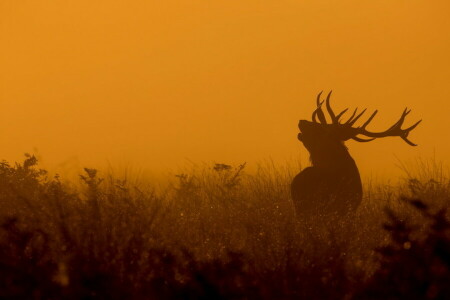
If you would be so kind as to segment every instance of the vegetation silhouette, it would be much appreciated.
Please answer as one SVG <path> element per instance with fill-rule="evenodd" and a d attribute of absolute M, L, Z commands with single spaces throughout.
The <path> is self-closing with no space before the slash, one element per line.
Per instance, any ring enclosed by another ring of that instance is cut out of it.
<path fill-rule="evenodd" d="M 289 184 L 293 170 L 261 165 L 256 174 L 245 174 L 245 164 L 234 167 L 224 164 L 194 168 L 175 178 L 173 184 L 161 192 L 106 174 L 86 168 L 79 186 L 39 169 L 35 158 L 29 155 L 23 163 L 0 162 L 0 299 L 424 299 L 450 299 L 450 229 L 448 211 L 450 184 L 448 176 L 442 176 L 434 166 L 420 167 L 431 176 L 406 178 L 405 184 L 395 187 L 384 185 L 367 187 L 370 201 L 365 201 L 346 230 L 335 234 L 316 226 L 313 236 L 296 221 L 289 195 Z M 382 228 L 385 206 L 389 206 L 388 223 Z M 330 220 L 337 227 L 341 223 Z"/>
<path fill-rule="evenodd" d="M 357 107 L 347 121 L 341 123 L 341 118 L 349 108 L 345 109 L 336 115 L 330 104 L 331 90 L 325 101 L 331 123 L 327 123 L 322 107 L 324 101 L 320 99 L 322 92 L 317 95 L 317 106 L 312 115 L 312 121 L 300 120 L 298 126 L 300 130 L 298 138 L 309 152 L 312 166 L 304 169 L 294 177 L 291 186 L 291 193 L 297 216 L 302 219 L 332 215 L 345 216 L 355 211 L 362 201 L 362 185 L 359 171 L 344 142 L 350 139 L 360 142 L 369 142 L 381 137 L 397 136 L 401 138 L 409 145 L 417 146 L 408 139 L 408 134 L 422 121 L 420 120 L 413 125 L 405 129 L 401 129 L 406 116 L 411 112 L 406 108 L 397 122 L 388 129 L 381 132 L 369 132 L 366 128 L 378 112 L 376 109 L 363 125 L 354 127 L 355 123 L 364 113 L 366 109 L 358 114 Z M 369 138 L 359 138 L 358 134 Z"/>

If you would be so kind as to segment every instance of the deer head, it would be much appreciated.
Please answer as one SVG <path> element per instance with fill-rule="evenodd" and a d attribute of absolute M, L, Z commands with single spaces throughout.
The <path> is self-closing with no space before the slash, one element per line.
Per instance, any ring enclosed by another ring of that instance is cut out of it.
<path fill-rule="evenodd" d="M 325 100 L 320 100 L 322 92 L 317 96 L 317 107 L 312 115 L 312 121 L 300 120 L 298 125 L 301 132 L 298 134 L 298 138 L 305 146 L 311 154 L 318 151 L 331 151 L 336 148 L 337 144 L 343 145 L 344 142 L 350 139 L 360 142 L 369 142 L 379 138 L 392 136 L 393 137 L 397 136 L 401 138 L 408 144 L 415 147 L 417 145 L 408 139 L 409 133 L 422 121 L 420 120 L 413 125 L 405 129 L 401 128 L 404 122 L 405 118 L 410 112 L 406 107 L 399 119 L 391 127 L 384 131 L 380 132 L 375 132 L 367 130 L 366 128 L 378 112 L 376 109 L 369 118 L 360 126 L 355 126 L 355 124 L 361 116 L 365 113 L 366 109 L 358 113 L 358 108 L 355 109 L 347 121 L 342 121 L 341 117 L 348 111 L 348 107 L 336 115 L 331 107 L 330 102 L 331 90 Z M 329 115 L 330 123 L 328 123 L 322 108 L 324 101 Z"/>

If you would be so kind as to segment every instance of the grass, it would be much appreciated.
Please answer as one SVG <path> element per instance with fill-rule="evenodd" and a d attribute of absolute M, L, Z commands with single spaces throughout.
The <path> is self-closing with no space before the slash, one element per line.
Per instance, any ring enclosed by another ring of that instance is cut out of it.
<path fill-rule="evenodd" d="M 442 299 L 450 298 L 450 229 L 448 212 L 450 182 L 442 167 L 435 163 L 419 163 L 416 171 L 406 168 L 407 178 L 397 186 L 366 184 L 363 203 L 353 219 L 317 219 L 315 224 L 305 224 L 295 218 L 289 192 L 289 184 L 296 171 L 288 167 L 282 168 L 270 163 L 262 164 L 254 174 L 247 174 L 245 164 L 235 167 L 224 164 L 196 166 L 184 173 L 176 175 L 166 189 L 157 189 L 150 183 L 138 185 L 88 168 L 80 177 L 81 185 L 65 183 L 58 177 L 50 178 L 46 170 L 40 170 L 35 157 L 28 154 L 24 162 L 12 165 L 6 162 L 0 163 L 0 298 L 11 299 L 315 299 Z"/>

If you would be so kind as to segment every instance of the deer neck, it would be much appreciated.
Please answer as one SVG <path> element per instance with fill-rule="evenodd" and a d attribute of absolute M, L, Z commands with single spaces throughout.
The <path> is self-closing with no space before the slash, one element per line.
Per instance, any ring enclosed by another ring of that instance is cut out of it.
<path fill-rule="evenodd" d="M 326 170 L 330 172 L 342 172 L 344 171 L 359 174 L 356 164 L 345 145 L 338 145 L 340 146 L 333 149 L 324 149 L 324 151 L 310 152 L 310 159 L 313 166 L 322 169 Z"/>

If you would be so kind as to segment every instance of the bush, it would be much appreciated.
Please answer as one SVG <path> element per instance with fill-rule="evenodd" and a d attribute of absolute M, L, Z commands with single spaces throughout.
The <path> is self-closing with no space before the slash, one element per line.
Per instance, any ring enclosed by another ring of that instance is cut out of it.
<path fill-rule="evenodd" d="M 449 225 L 447 211 L 438 207 L 448 205 L 448 180 L 412 179 L 397 190 L 387 186 L 374 187 L 368 191 L 361 207 L 352 219 L 319 219 L 310 227 L 295 218 L 289 194 L 290 171 L 277 169 L 272 166 L 259 168 L 255 174 L 245 173 L 245 164 L 236 167 L 220 164 L 195 169 L 186 174 L 178 175 L 166 191 L 158 192 L 151 188 L 143 189 L 112 177 L 100 178 L 98 170 L 86 169 L 80 178 L 82 186 L 78 188 L 62 183 L 57 176 L 49 179 L 47 172 L 38 168 L 36 158 L 28 155 L 23 163 L 12 166 L 6 162 L 0 163 L 0 298 L 32 299 L 180 299 L 365 299 L 443 299 L 449 297 Z M 432 199 L 433 203 L 427 204 L 416 197 Z M 383 228 L 381 221 L 387 213 L 388 221 Z M 401 193 L 411 193 L 408 197 L 396 198 Z"/>

